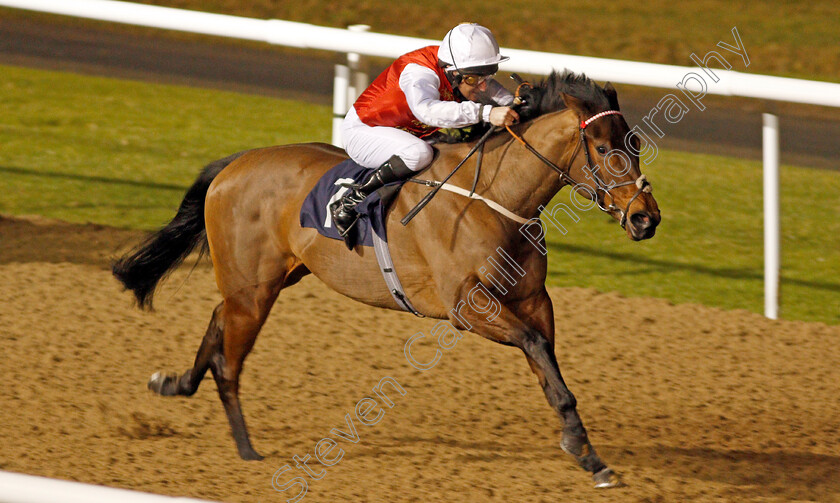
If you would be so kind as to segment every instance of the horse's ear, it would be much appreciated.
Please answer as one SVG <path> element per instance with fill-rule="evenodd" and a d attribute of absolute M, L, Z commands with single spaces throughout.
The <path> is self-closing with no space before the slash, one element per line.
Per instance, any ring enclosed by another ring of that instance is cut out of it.
<path fill-rule="evenodd" d="M 567 108 L 568 108 L 576 112 L 579 117 L 583 118 L 588 116 L 587 108 L 584 101 L 576 97 L 566 93 L 560 93 Z"/>
<path fill-rule="evenodd" d="M 608 99 L 611 109 L 618 111 L 620 110 L 617 98 L 617 93 L 614 87 L 610 82 L 606 82 L 604 87 L 604 91 Z"/>

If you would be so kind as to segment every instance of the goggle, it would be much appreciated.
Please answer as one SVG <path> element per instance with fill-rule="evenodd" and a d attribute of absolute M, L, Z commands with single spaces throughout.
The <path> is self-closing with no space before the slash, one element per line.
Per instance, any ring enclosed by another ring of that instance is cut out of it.
<path fill-rule="evenodd" d="M 492 78 L 496 74 L 491 74 L 489 75 L 463 75 L 462 81 L 467 85 L 475 87 Z"/>

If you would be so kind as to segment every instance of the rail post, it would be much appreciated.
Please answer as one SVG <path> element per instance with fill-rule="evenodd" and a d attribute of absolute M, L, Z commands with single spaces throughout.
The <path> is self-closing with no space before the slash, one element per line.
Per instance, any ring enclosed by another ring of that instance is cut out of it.
<path fill-rule="evenodd" d="M 350 69 L 350 85 L 348 89 L 348 108 L 366 88 L 369 82 L 362 55 L 358 53 L 347 53 L 348 65 Z M 370 30 L 370 25 L 357 24 L 348 26 L 348 30 L 354 32 L 366 32 Z"/>
<path fill-rule="evenodd" d="M 338 147 L 343 147 L 341 136 L 341 126 L 345 115 L 348 109 L 348 101 L 350 74 L 350 70 L 347 65 L 335 64 L 333 107 L 332 134 L 332 144 Z"/>
<path fill-rule="evenodd" d="M 764 217 L 764 253 L 765 317 L 776 320 L 778 316 L 780 273 L 780 220 L 779 185 L 779 135 L 778 116 L 771 114 L 763 113 L 763 183 Z"/>
<path fill-rule="evenodd" d="M 352 52 L 347 54 L 347 65 L 341 64 L 335 66 L 333 106 L 332 145 L 343 147 L 343 142 L 341 136 L 341 126 L 345 115 L 356 99 L 368 85 L 368 76 L 364 69 L 362 57 L 359 53 Z M 348 26 L 348 31 L 359 32 L 364 32 L 369 30 L 371 26 L 359 24 Z"/>

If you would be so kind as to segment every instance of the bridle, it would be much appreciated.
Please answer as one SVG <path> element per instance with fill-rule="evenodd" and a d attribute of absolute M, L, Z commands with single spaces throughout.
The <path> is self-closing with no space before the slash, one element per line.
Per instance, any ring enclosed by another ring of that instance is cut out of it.
<path fill-rule="evenodd" d="M 608 184 L 597 174 L 597 170 L 588 169 L 596 186 L 594 190 L 604 192 L 605 196 L 609 196 L 611 202 L 605 207 L 600 203 L 596 193 L 593 200 L 603 212 L 610 213 L 617 211 L 621 212 L 620 223 L 621 227 L 625 228 L 630 205 L 643 193 L 652 193 L 652 187 L 644 174 L 634 181 L 630 181 Z M 561 180 L 575 187 L 583 186 L 569 175 L 572 164 L 582 146 L 586 156 L 587 166 L 593 166 L 586 133 L 586 129 L 591 123 L 600 118 L 611 115 L 622 115 L 620 111 L 614 110 L 607 110 L 580 122 L 579 127 L 580 140 L 569 162 L 569 166 L 565 171 L 541 154 L 523 138 L 512 131 L 509 126 L 505 126 L 509 133 L 529 151 L 558 174 Z M 614 204 L 616 198 L 610 193 L 612 189 L 629 185 L 637 185 L 637 190 L 623 210 Z"/>

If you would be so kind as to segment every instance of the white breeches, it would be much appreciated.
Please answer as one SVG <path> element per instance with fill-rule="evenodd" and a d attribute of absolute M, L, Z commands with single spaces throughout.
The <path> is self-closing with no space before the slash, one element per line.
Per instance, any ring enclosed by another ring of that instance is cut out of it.
<path fill-rule="evenodd" d="M 369 168 L 377 168 L 387 161 L 393 155 L 399 156 L 410 170 L 419 171 L 425 168 L 432 162 L 434 155 L 432 147 L 425 141 L 405 131 L 391 127 L 371 126 L 364 124 L 358 116 L 353 107 L 351 107 L 342 124 L 342 140 L 346 151 L 353 160 L 362 166 Z"/>

